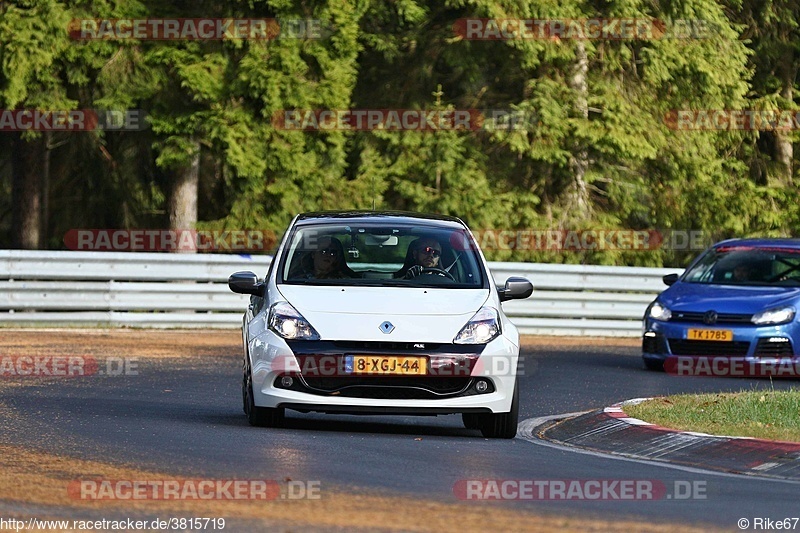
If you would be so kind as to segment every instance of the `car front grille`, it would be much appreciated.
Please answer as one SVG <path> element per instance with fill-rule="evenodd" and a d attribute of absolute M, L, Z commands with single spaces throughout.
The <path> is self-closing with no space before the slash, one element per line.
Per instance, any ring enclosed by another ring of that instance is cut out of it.
<path fill-rule="evenodd" d="M 672 338 L 668 340 L 670 350 L 673 355 L 717 356 L 746 356 L 750 345 L 747 341 L 724 342 L 696 340 L 676 339 Z"/>
<path fill-rule="evenodd" d="M 421 350 L 430 351 L 438 351 L 443 345 L 436 343 L 424 343 L 373 341 L 332 341 L 333 346 L 344 351 L 364 350 L 371 351 L 384 351 L 388 350 L 397 351 L 417 351 Z"/>
<path fill-rule="evenodd" d="M 790 357 L 794 355 L 794 350 L 792 344 L 789 339 L 783 338 L 760 338 L 757 345 L 754 356 L 759 357 Z"/>
<path fill-rule="evenodd" d="M 437 399 L 487 393 L 496 390 L 490 380 L 486 380 L 490 390 L 478 392 L 474 386 L 478 378 L 472 378 L 472 371 L 478 365 L 483 345 L 463 345 L 430 343 L 355 341 L 333 341 L 289 342 L 299 368 L 291 365 L 276 380 L 274 386 L 281 388 L 323 396 L 384 399 Z M 367 374 L 353 375 L 353 370 L 347 368 L 347 356 L 385 356 L 416 357 L 424 359 L 424 375 L 391 375 Z M 283 386 L 280 379 L 284 375 L 294 378 L 291 386 Z"/>
<path fill-rule="evenodd" d="M 718 313 L 715 324 L 752 324 L 751 320 L 753 315 L 747 314 Z M 672 314 L 670 321 L 673 322 L 689 322 L 704 323 L 705 312 L 687 312 L 677 311 Z"/>
<path fill-rule="evenodd" d="M 359 341 L 346 340 L 340 341 L 286 341 L 289 347 L 295 355 L 331 355 L 336 356 L 351 353 L 366 353 L 400 355 L 410 355 L 461 354 L 478 356 L 484 349 L 486 345 L 449 344 L 422 342 Z"/>
<path fill-rule="evenodd" d="M 466 396 L 478 394 L 473 385 L 475 380 L 470 377 L 455 378 L 446 377 L 391 376 L 393 377 L 302 377 L 296 380 L 290 389 L 317 395 L 357 398 L 392 399 L 439 399 L 456 396 Z M 494 387 L 489 380 L 489 389 L 485 392 L 494 392 Z"/>

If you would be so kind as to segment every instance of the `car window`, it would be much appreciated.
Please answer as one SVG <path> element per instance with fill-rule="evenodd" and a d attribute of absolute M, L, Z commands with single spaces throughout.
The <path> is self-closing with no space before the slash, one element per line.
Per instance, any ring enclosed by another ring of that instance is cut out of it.
<path fill-rule="evenodd" d="M 298 226 L 291 234 L 281 257 L 279 282 L 293 284 L 396 286 L 427 286 L 447 288 L 473 288 L 484 287 L 486 283 L 481 259 L 469 234 L 464 229 L 453 229 L 434 226 L 344 225 L 321 224 Z M 427 266 L 419 265 L 423 270 L 415 276 L 407 275 L 410 268 L 418 264 L 420 254 L 429 256 Z"/>
<path fill-rule="evenodd" d="M 740 246 L 722 247 L 707 252 L 684 276 L 683 281 L 693 283 L 732 284 L 743 285 L 800 285 L 800 250 L 784 248 L 771 248 Z"/>

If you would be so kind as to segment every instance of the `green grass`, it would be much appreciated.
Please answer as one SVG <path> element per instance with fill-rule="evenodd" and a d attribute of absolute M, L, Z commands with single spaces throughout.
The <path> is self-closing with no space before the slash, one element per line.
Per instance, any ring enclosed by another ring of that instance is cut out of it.
<path fill-rule="evenodd" d="M 744 436 L 775 440 L 800 442 L 800 390 L 794 389 L 784 391 L 743 391 L 736 393 L 725 393 L 690 395 L 680 395 L 658 398 L 635 405 L 624 406 L 624 410 L 629 416 L 668 428 L 729 436 Z"/>

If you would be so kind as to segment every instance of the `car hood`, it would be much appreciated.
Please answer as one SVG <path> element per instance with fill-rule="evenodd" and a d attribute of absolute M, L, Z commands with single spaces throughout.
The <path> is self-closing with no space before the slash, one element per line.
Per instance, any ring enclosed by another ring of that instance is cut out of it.
<path fill-rule="evenodd" d="M 451 289 L 392 287 L 329 287 L 293 285 L 282 285 L 278 288 L 288 302 L 304 316 L 318 332 L 323 340 L 354 340 L 396 342 L 426 342 L 449 343 L 466 323 L 485 303 L 489 296 L 489 289 Z M 387 334 L 378 326 L 387 321 L 395 327 Z"/>
<path fill-rule="evenodd" d="M 679 282 L 668 289 L 659 296 L 659 301 L 673 311 L 700 312 L 711 310 L 724 313 L 753 314 L 769 308 L 784 305 L 796 304 L 800 298 L 800 288 L 722 285 L 718 284 L 684 283 Z"/>

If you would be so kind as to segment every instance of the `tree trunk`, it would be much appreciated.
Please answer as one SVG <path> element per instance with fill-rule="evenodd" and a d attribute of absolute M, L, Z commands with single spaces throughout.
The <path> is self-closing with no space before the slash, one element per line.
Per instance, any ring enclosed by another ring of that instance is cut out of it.
<path fill-rule="evenodd" d="M 778 172 L 777 185 L 785 187 L 791 185 L 793 180 L 793 146 L 791 138 L 792 131 L 775 131 L 774 139 L 775 141 L 775 158 L 778 164 Z M 793 102 L 793 85 L 796 72 L 791 56 L 782 69 L 782 86 L 781 96 L 789 102 Z"/>
<path fill-rule="evenodd" d="M 43 167 L 41 175 L 41 217 L 40 226 L 41 230 L 40 239 L 40 244 L 46 249 L 49 237 L 49 214 L 50 204 L 49 199 L 51 171 L 51 160 L 52 132 L 47 131 L 42 134 L 46 153 L 43 162 Z"/>
<path fill-rule="evenodd" d="M 570 160 L 570 167 L 573 179 L 570 189 L 570 198 L 569 202 L 571 209 L 581 218 L 588 217 L 591 211 L 588 189 L 585 179 L 585 175 L 588 168 L 588 149 L 582 142 L 575 142 Z M 585 45 L 582 41 L 576 41 L 576 60 L 569 82 L 570 87 L 577 94 L 574 107 L 578 119 L 588 120 L 588 85 L 587 81 L 588 67 L 588 58 Z"/>
<path fill-rule="evenodd" d="M 172 185 L 169 200 L 169 218 L 171 230 L 194 230 L 197 222 L 198 210 L 198 195 L 200 152 L 199 143 L 195 142 L 192 156 L 190 162 L 186 166 L 175 169 L 172 174 Z M 177 249 L 176 251 L 187 253 L 195 253 L 195 249 Z"/>
<path fill-rule="evenodd" d="M 43 191 L 42 186 L 48 181 L 49 163 L 49 152 L 46 138 L 42 135 L 30 141 L 23 140 L 21 134 L 17 134 L 14 140 L 12 160 L 12 247 L 20 249 L 40 249 L 42 245 L 42 211 Z"/>

